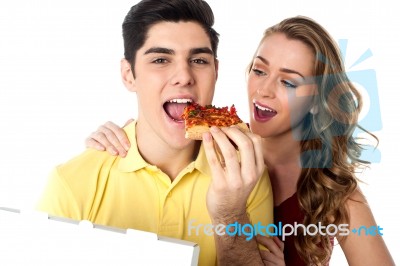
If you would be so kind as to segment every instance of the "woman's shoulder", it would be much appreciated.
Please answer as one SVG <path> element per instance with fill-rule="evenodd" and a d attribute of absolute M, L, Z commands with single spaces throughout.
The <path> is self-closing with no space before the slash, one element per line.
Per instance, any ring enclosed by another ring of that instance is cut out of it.
<path fill-rule="evenodd" d="M 360 188 L 357 188 L 350 196 L 346 202 L 346 207 L 348 208 L 350 225 L 348 225 L 349 233 L 343 241 L 340 241 L 341 246 L 347 258 L 350 265 L 394 265 L 394 263 L 383 239 L 384 232 L 383 227 L 376 222 L 372 211 L 365 197 Z M 369 254 L 369 256 L 365 256 L 365 254 Z"/>
<path fill-rule="evenodd" d="M 359 187 L 357 187 L 349 196 L 345 203 L 346 203 L 346 206 L 350 212 L 354 211 L 354 209 L 357 209 L 363 206 L 369 208 L 367 200 L 365 196 Z"/>

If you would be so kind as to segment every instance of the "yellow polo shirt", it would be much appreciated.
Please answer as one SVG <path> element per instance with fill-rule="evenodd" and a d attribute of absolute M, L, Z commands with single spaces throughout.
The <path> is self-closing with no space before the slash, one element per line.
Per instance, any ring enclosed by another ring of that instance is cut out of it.
<path fill-rule="evenodd" d="M 209 168 L 203 147 L 201 147 L 197 158 L 181 171 L 172 183 L 168 176 L 155 166 L 146 162 L 139 153 L 136 140 L 135 123 L 131 123 L 125 129 L 132 146 L 125 158 L 112 156 L 106 152 L 102 152 L 90 149 L 66 163 L 55 168 L 51 175 L 47 186 L 39 202 L 38 209 L 52 215 L 66 217 L 78 220 L 88 220 L 93 223 L 126 229 L 130 228 L 153 232 L 159 235 L 192 241 L 200 245 L 200 252 L 199 265 L 216 265 L 216 250 L 213 236 L 205 233 L 202 227 L 198 232 L 191 226 L 212 224 L 206 206 L 206 195 L 211 179 L 211 172 Z M 267 175 L 263 175 L 248 200 L 248 213 L 253 224 L 260 222 L 265 225 L 273 222 L 273 200 L 270 182 Z"/>

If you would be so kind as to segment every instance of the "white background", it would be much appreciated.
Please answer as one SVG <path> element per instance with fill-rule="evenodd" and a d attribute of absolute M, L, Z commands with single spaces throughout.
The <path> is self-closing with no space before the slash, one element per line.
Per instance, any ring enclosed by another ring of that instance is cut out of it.
<path fill-rule="evenodd" d="M 32 208 L 52 168 L 84 150 L 84 139 L 102 123 L 111 120 L 121 125 L 129 118 L 136 115 L 135 95 L 127 91 L 122 84 L 119 73 L 119 62 L 123 55 L 121 24 L 128 10 L 137 1 L 99 1 L 1 0 L 0 5 L 0 188 L 0 206 L 19 208 Z M 219 50 L 220 71 L 214 103 L 222 106 L 235 103 L 241 117 L 248 117 L 245 83 L 245 69 L 255 50 L 265 28 L 289 16 L 304 15 L 311 17 L 326 27 L 336 40 L 348 39 L 346 66 L 350 71 L 372 69 L 376 71 L 381 115 L 383 126 L 381 130 L 374 132 L 380 139 L 379 149 L 382 159 L 359 177 L 367 183 L 362 186 L 371 206 L 378 224 L 383 228 L 384 238 L 395 260 L 400 263 L 399 248 L 396 214 L 400 197 L 398 192 L 400 176 L 397 172 L 399 146 L 396 122 L 400 113 L 398 101 L 399 89 L 398 65 L 399 59 L 399 43 L 395 41 L 400 25 L 394 2 L 366 0 L 357 4 L 341 0 L 328 2 L 316 1 L 277 1 L 255 0 L 244 1 L 210 0 L 216 19 L 215 29 L 221 34 Z M 369 48 L 374 55 L 350 70 L 350 66 Z M 337 246 L 331 265 L 342 265 L 345 261 Z M 366 113 L 370 100 L 366 94 Z"/>

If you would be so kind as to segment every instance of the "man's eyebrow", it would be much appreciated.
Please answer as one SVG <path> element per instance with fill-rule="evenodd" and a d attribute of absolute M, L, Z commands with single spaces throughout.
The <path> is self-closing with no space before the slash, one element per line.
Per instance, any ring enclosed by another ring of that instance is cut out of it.
<path fill-rule="evenodd" d="M 144 52 L 145 56 L 146 54 L 155 53 L 165 54 L 174 55 L 175 53 L 176 52 L 172 49 L 161 47 L 152 47 L 150 48 Z M 209 48 L 207 47 L 201 47 L 197 48 L 194 48 L 190 49 L 189 54 L 192 55 L 204 53 L 214 55 L 213 51 Z"/>
<path fill-rule="evenodd" d="M 210 48 L 206 47 L 202 47 L 198 48 L 194 48 L 190 50 L 190 55 L 192 55 L 204 53 L 214 55 L 214 53 Z"/>
<path fill-rule="evenodd" d="M 296 74 L 302 77 L 303 80 L 305 80 L 304 74 L 303 76 L 300 72 L 299 72 L 291 69 L 283 68 L 278 69 L 282 72 L 293 74 Z M 256 56 L 256 58 L 258 58 L 260 60 L 265 64 L 269 66 L 269 61 L 261 56 Z"/>
<path fill-rule="evenodd" d="M 150 48 L 144 52 L 145 56 L 146 54 L 155 53 L 168 54 L 172 55 L 175 54 L 175 51 L 171 49 L 160 47 L 152 47 Z"/>

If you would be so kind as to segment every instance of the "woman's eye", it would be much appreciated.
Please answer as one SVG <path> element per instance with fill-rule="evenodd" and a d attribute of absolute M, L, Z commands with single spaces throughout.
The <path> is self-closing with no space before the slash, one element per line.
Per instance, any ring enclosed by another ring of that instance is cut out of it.
<path fill-rule="evenodd" d="M 252 69 L 252 70 L 255 74 L 256 75 L 261 76 L 265 75 L 265 72 L 262 71 L 255 68 Z"/>
<path fill-rule="evenodd" d="M 296 87 L 298 86 L 293 83 L 286 80 L 282 80 L 283 85 L 288 88 L 294 88 L 292 89 L 296 88 L 298 88 Z"/>

